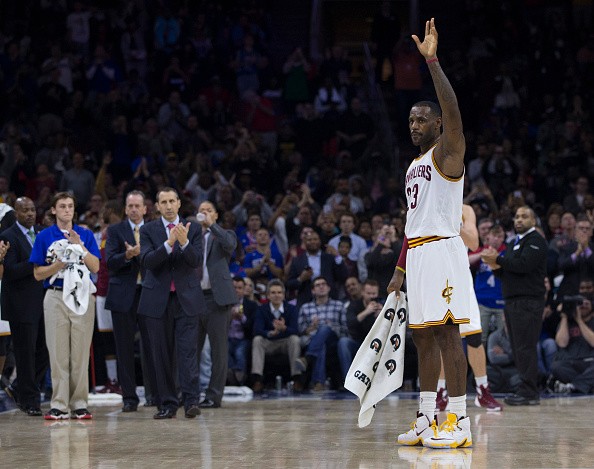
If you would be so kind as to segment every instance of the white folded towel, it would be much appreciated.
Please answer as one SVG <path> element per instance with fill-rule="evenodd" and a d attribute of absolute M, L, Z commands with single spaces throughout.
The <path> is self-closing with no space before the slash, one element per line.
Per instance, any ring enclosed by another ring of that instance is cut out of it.
<path fill-rule="evenodd" d="M 388 297 L 381 312 L 358 351 L 347 374 L 344 387 L 359 397 L 361 407 L 358 419 L 358 427 L 363 428 L 371 422 L 375 409 L 375 405 L 385 397 L 400 387 L 403 381 L 404 356 L 407 315 L 407 303 L 405 294 L 401 292 L 397 303 L 396 296 L 393 291 Z"/>
<path fill-rule="evenodd" d="M 87 312 L 90 302 L 90 296 L 96 292 L 96 288 L 90 277 L 90 273 L 83 260 L 85 252 L 81 245 L 69 243 L 67 239 L 54 241 L 49 247 L 46 254 L 46 262 L 50 264 L 59 260 L 66 263 L 66 266 L 51 277 L 49 281 L 50 285 L 54 283 L 56 279 L 63 278 L 63 291 L 62 298 L 67 307 L 77 315 L 83 315 Z"/>

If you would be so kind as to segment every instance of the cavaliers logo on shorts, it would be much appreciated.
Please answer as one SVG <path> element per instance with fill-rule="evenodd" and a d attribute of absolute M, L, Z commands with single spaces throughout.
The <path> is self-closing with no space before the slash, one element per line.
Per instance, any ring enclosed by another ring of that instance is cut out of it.
<path fill-rule="evenodd" d="M 445 300 L 447 304 L 450 304 L 452 295 L 453 289 L 454 288 L 449 285 L 449 281 L 450 280 L 446 279 L 446 286 L 442 291 L 441 295 Z"/>

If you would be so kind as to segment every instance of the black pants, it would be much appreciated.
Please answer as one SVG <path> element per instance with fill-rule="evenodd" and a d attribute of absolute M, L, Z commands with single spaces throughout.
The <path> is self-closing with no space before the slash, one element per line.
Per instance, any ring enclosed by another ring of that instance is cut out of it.
<path fill-rule="evenodd" d="M 122 390 L 124 403 L 138 403 L 138 397 L 136 393 L 135 348 L 135 336 L 138 325 L 142 342 L 141 353 L 145 353 L 149 355 L 146 361 L 146 370 L 143 366 L 143 380 L 148 383 L 147 389 L 154 389 L 156 381 L 152 357 L 150 355 L 151 349 L 148 343 L 148 333 L 146 329 L 145 317 L 137 315 L 137 310 L 141 289 L 137 286 L 135 293 L 134 301 L 130 310 L 126 312 L 120 312 L 112 311 L 113 333 L 116 347 L 118 380 Z"/>
<path fill-rule="evenodd" d="M 156 379 L 156 395 L 160 408 L 169 408 L 175 410 L 179 407 L 179 401 L 177 397 L 176 384 L 174 373 L 174 363 L 177 358 L 177 364 L 180 388 L 186 409 L 191 404 L 198 404 L 199 392 L 198 330 L 198 316 L 188 316 L 180 305 L 177 294 L 173 292 L 169 297 L 165 314 L 159 318 L 145 316 L 146 323 L 154 366 Z"/>
<path fill-rule="evenodd" d="M 542 326 L 542 313 L 545 305 L 544 298 L 526 297 L 505 298 L 505 317 L 509 336 L 512 347 L 515 365 L 519 373 L 521 380 L 517 393 L 523 397 L 534 398 L 539 396 L 538 381 L 538 368 L 537 345 Z"/>
<path fill-rule="evenodd" d="M 19 399 L 19 405 L 23 408 L 40 406 L 40 383 L 42 382 L 49 364 L 49 359 L 45 339 L 45 330 L 43 314 L 37 323 L 25 323 L 14 321 L 10 321 L 11 333 L 17 371 L 17 388 Z"/>

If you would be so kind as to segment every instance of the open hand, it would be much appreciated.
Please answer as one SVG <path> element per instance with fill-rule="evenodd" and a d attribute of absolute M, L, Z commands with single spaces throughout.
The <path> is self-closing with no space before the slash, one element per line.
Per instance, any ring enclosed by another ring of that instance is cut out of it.
<path fill-rule="evenodd" d="M 431 20 L 426 22 L 425 31 L 425 36 L 422 44 L 417 35 L 412 35 L 412 38 L 416 44 L 419 51 L 425 58 L 427 60 L 435 57 L 436 55 L 438 40 L 438 35 L 435 26 L 434 18 L 431 18 Z"/>
<path fill-rule="evenodd" d="M 72 229 L 71 229 L 67 231 L 69 232 L 64 233 L 64 237 L 69 240 L 70 244 L 77 244 L 81 245 L 83 244 L 81 240 L 80 236 L 77 232 Z"/>

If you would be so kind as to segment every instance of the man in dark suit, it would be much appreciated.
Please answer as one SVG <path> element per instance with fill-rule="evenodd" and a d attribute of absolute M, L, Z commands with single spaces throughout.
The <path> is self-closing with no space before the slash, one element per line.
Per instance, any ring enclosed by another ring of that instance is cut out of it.
<path fill-rule="evenodd" d="M 281 354 L 287 355 L 289 359 L 291 376 L 294 383 L 294 390 L 300 393 L 303 389 L 303 381 L 301 372 L 296 364 L 301 354 L 301 347 L 298 329 L 298 311 L 294 306 L 285 301 L 285 288 L 283 282 L 277 279 L 272 279 L 267 286 L 267 297 L 269 302 L 260 306 L 256 312 L 254 324 L 254 336 L 252 344 L 252 388 L 255 393 L 260 393 L 264 388 L 263 378 L 266 356 L 275 356 Z"/>
<path fill-rule="evenodd" d="M 33 243 L 38 231 L 34 225 L 36 216 L 36 207 L 31 199 L 23 197 L 16 200 L 15 206 L 16 222 L 2 233 L 2 240 L 11 244 L 4 260 L 4 272 L 1 293 L 2 319 L 8 320 L 10 325 L 16 365 L 18 372 L 18 386 L 13 383 L 18 392 L 18 400 L 21 410 L 30 416 L 41 416 L 40 403 L 40 390 L 39 385 L 45 374 L 49 361 L 45 338 L 43 303 L 45 293 L 42 282 L 35 280 L 33 273 L 33 266 L 29 261 Z"/>
<path fill-rule="evenodd" d="M 218 214 L 212 202 L 206 201 L 200 204 L 199 213 L 204 217 L 201 223 L 204 240 L 205 251 L 202 268 L 202 278 L 201 285 L 206 303 L 206 309 L 199 312 L 199 326 L 198 339 L 199 357 L 207 334 L 209 338 L 211 350 L 212 370 L 209 385 L 206 391 L 204 400 L 200 403 L 200 407 L 207 408 L 220 408 L 227 376 L 228 362 L 228 333 L 231 316 L 231 307 L 238 302 L 236 296 L 229 267 L 229 262 L 237 244 L 236 234 L 231 230 L 226 230 L 217 224 Z"/>
<path fill-rule="evenodd" d="M 134 349 L 136 326 L 140 329 L 143 353 L 147 354 L 147 369 L 143 369 L 143 378 L 145 382 L 145 389 L 155 390 L 155 376 L 144 317 L 136 315 L 141 291 L 141 279 L 144 273 L 140 265 L 140 229 L 144 224 L 143 218 L 146 213 L 144 194 L 139 191 L 132 191 L 127 195 L 125 208 L 126 220 L 108 227 L 105 251 L 107 266 L 109 270 L 109 286 L 106 301 L 106 308 L 112 312 L 113 330 L 116 349 L 118 378 L 123 394 L 123 412 L 132 412 L 137 410 L 139 399 L 136 393 L 136 381 Z"/>
<path fill-rule="evenodd" d="M 494 274 L 501 278 L 502 291 L 505 302 L 505 318 L 509 337 L 512 345 L 514 360 L 521 378 L 521 383 L 516 393 L 507 396 L 504 401 L 509 405 L 540 405 L 538 381 L 538 364 L 537 347 L 542 325 L 542 315 L 545 304 L 545 283 L 547 251 L 548 247 L 545 238 L 535 229 L 536 217 L 534 212 L 529 206 L 521 206 L 515 211 L 514 226 L 518 236 L 507 244 L 505 252 L 501 253 L 492 246 L 481 251 L 481 259 L 490 266 Z"/>
<path fill-rule="evenodd" d="M 330 296 L 335 299 L 337 298 L 338 286 L 343 284 L 347 277 L 347 270 L 342 260 L 337 262 L 331 254 L 326 253 L 321 250 L 321 244 L 320 235 L 315 231 L 307 235 L 304 241 L 305 242 L 306 252 L 296 257 L 292 262 L 287 282 L 287 290 L 297 290 L 297 310 L 302 305 L 308 302 L 312 301 L 312 290 L 311 279 L 321 276 L 326 278 L 331 288 Z"/>
<path fill-rule="evenodd" d="M 181 220 L 178 214 L 181 204 L 177 190 L 170 188 L 164 188 L 158 192 L 156 206 L 162 216 L 146 224 L 140 229 L 141 265 L 146 270 L 139 302 L 138 314 L 145 318 L 156 378 L 156 392 L 159 410 L 154 416 L 155 420 L 174 418 L 179 404 L 174 376 L 174 344 L 177 353 L 176 358 L 180 386 L 183 397 L 186 417 L 192 418 L 201 413 L 198 406 L 199 386 L 198 334 L 198 313 L 204 311 L 206 307 L 200 285 L 202 258 L 201 229 L 198 225 Z"/>

